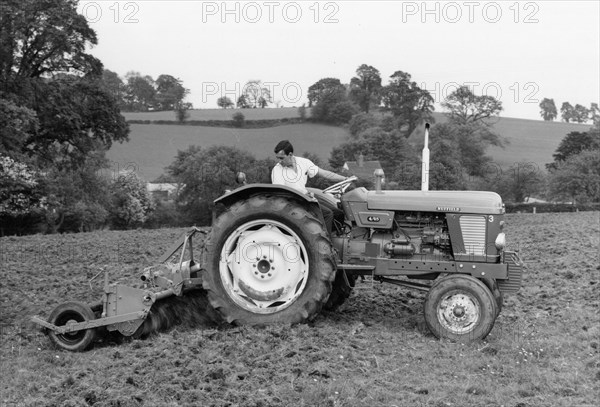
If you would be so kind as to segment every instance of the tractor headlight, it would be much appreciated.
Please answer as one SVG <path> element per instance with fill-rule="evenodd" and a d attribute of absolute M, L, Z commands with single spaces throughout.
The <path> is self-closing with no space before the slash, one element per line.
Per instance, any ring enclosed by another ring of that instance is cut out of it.
<path fill-rule="evenodd" d="M 502 233 L 499 233 L 495 241 L 495 247 L 500 251 L 504 249 L 506 245 L 506 242 L 505 233 L 501 232 Z"/>

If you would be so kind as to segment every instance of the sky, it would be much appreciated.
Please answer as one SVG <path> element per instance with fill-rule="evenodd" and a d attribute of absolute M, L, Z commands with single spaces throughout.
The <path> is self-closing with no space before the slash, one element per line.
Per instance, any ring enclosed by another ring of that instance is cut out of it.
<path fill-rule="evenodd" d="M 80 1 L 78 9 L 97 33 L 99 43 L 88 51 L 100 59 L 106 68 L 124 77 L 127 72 L 134 71 L 156 78 L 163 73 L 180 79 L 190 91 L 187 100 L 197 108 L 217 108 L 216 99 L 228 95 L 234 102 L 248 80 L 260 80 L 271 92 L 275 106 L 299 106 L 307 102 L 307 88 L 322 78 L 334 77 L 348 84 L 362 63 L 379 69 L 384 86 L 395 71 L 406 71 L 420 87 L 429 90 L 436 102 L 436 111 L 442 111 L 439 102 L 460 85 L 468 85 L 476 94 L 493 96 L 502 102 L 504 109 L 501 116 L 540 120 L 539 103 L 543 98 L 553 98 L 559 110 L 563 102 L 588 106 L 593 102 L 600 103 L 600 1 L 374 1 L 131 1 Z"/>

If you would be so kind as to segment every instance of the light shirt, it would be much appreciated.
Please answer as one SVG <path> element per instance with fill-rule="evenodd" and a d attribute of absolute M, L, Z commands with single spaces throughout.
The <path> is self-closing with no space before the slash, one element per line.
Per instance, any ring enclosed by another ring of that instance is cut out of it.
<path fill-rule="evenodd" d="M 282 166 L 281 163 L 277 163 L 273 169 L 272 168 L 271 179 L 273 184 L 284 185 L 295 189 L 305 194 L 307 193 L 306 184 L 309 177 L 312 178 L 319 173 L 319 167 L 310 160 L 302 157 L 298 157 L 294 156 L 295 162 L 295 168 Z"/>

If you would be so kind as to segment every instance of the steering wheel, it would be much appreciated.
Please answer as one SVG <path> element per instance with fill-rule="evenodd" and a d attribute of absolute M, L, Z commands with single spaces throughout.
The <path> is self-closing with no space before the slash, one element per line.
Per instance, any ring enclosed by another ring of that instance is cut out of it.
<path fill-rule="evenodd" d="M 350 184 L 358 179 L 358 177 L 354 176 L 352 176 L 342 181 L 330 186 L 322 191 L 326 193 L 333 195 L 340 195 L 344 193 L 346 189 L 350 186 Z"/>

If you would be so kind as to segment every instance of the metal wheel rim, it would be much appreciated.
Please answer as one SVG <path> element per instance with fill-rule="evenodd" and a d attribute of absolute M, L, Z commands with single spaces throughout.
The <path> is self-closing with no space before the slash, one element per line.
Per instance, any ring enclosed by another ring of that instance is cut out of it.
<path fill-rule="evenodd" d="M 291 228 L 278 221 L 261 219 L 245 223 L 232 232 L 226 240 L 220 253 L 219 270 L 222 283 L 228 295 L 237 305 L 251 312 L 261 314 L 270 314 L 283 310 L 292 304 L 303 292 L 307 282 L 309 266 L 308 253 L 303 241 Z"/>
<path fill-rule="evenodd" d="M 84 322 L 86 318 L 78 312 L 73 310 L 69 311 L 66 311 L 60 314 L 56 319 L 55 326 L 66 326 L 73 323 Z M 71 333 L 57 334 L 56 336 L 60 341 L 66 344 L 74 345 L 80 342 L 84 339 L 87 330 L 79 330 L 81 331 L 69 332 Z"/>
<path fill-rule="evenodd" d="M 462 292 L 455 292 L 442 298 L 437 309 L 437 315 L 439 323 L 447 330 L 454 334 L 464 334 L 473 331 L 476 327 L 481 317 L 481 307 L 479 301 L 469 294 Z"/>

